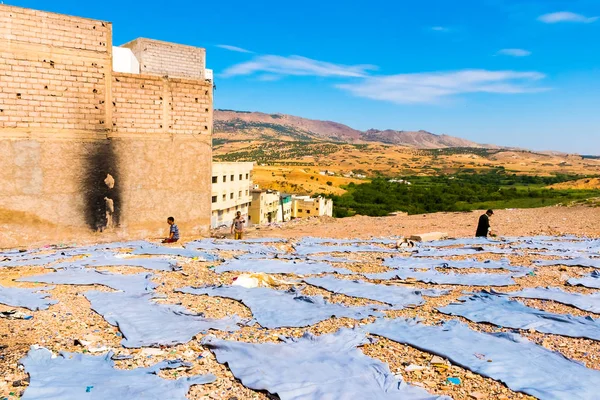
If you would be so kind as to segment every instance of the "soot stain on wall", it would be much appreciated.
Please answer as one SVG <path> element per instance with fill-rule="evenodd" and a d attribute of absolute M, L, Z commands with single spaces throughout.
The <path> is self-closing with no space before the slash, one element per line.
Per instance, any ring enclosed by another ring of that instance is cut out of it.
<path fill-rule="evenodd" d="M 82 184 L 82 189 L 85 199 L 85 221 L 91 229 L 102 231 L 111 223 L 109 214 L 112 214 L 112 226 L 118 226 L 121 207 L 121 196 L 120 183 L 118 171 L 118 161 L 112 140 L 108 139 L 101 142 L 96 142 L 90 143 L 85 162 L 84 178 Z M 105 182 L 107 175 L 111 175 L 114 180 L 114 185 L 112 188 Z M 108 212 L 111 204 L 114 208 L 113 212 Z"/>

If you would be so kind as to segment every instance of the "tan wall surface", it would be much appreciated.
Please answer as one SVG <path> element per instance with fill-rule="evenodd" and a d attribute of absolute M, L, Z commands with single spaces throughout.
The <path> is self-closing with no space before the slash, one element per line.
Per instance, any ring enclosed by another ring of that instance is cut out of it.
<path fill-rule="evenodd" d="M 139 140 L 114 138 L 116 154 L 119 164 L 119 170 L 122 206 L 124 210 L 119 221 L 125 230 L 141 230 L 148 234 L 158 234 L 166 230 L 166 217 L 173 215 L 183 236 L 194 234 L 207 234 L 210 222 L 211 208 L 210 188 L 211 144 L 210 136 L 199 136 L 167 135 L 166 137 L 146 138 Z"/>
<path fill-rule="evenodd" d="M 165 78 L 161 76 L 112 73 L 112 44 L 110 23 L 8 6 L 0 4 L 0 155 L 0 247 L 32 242 L 35 237 L 60 239 L 68 229 L 70 235 L 89 231 L 98 215 L 103 213 L 105 195 L 114 199 L 122 232 L 163 233 L 167 214 L 173 214 L 184 236 L 207 231 L 210 221 L 212 102 L 212 85 L 202 80 Z M 103 182 L 107 172 L 115 177 L 115 189 L 108 189 Z"/>

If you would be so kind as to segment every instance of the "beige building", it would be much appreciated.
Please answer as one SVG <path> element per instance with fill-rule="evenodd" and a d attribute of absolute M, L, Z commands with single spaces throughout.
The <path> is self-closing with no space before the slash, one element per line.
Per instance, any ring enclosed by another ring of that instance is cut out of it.
<path fill-rule="evenodd" d="M 260 225 L 278 221 L 277 216 L 280 206 L 280 194 L 278 191 L 255 189 L 251 190 L 252 196 L 252 202 L 249 210 L 249 222 L 252 224 L 256 224 Z"/>
<path fill-rule="evenodd" d="M 305 218 L 313 216 L 333 216 L 333 201 L 320 196 L 315 198 L 308 196 L 304 196 L 292 195 L 292 218 Z"/>
<path fill-rule="evenodd" d="M 15 233 L 5 245 L 12 246 L 26 243 L 34 237 L 38 240 L 61 240 L 75 237 L 89 229 L 104 228 L 109 222 L 132 235 L 149 236 L 164 234 L 167 216 L 174 216 L 183 236 L 208 232 L 211 213 L 211 189 L 213 84 L 205 70 L 205 49 L 146 39 L 133 41 L 122 47 L 112 47 L 112 24 L 108 22 L 39 11 L 0 4 L 0 112 L 0 214 L 11 217 L 2 228 Z"/>
<path fill-rule="evenodd" d="M 212 162 L 212 187 L 211 198 L 212 204 L 211 227 L 215 228 L 225 225 L 230 227 L 237 211 L 240 211 L 248 222 L 250 204 L 253 197 L 251 192 L 252 188 L 252 176 L 253 162 Z"/>
<path fill-rule="evenodd" d="M 292 200 L 292 195 L 288 194 L 280 194 L 280 204 L 278 208 L 276 219 L 277 222 L 284 222 L 292 220 L 292 207 L 293 203 Z"/>

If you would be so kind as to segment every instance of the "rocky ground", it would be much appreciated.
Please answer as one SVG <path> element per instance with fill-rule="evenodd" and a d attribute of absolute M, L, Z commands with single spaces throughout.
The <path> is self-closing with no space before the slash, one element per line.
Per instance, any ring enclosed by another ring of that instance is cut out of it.
<path fill-rule="evenodd" d="M 191 368 L 163 371 L 162 376 L 172 378 L 211 372 L 218 378 L 214 383 L 192 387 L 187 396 L 191 399 L 267 399 L 269 394 L 248 390 L 234 377 L 227 367 L 218 363 L 212 353 L 195 340 L 183 345 L 158 349 L 126 349 L 121 347 L 119 331 L 90 309 L 90 304 L 82 293 L 91 289 L 111 291 L 104 286 L 77 286 L 57 285 L 50 294 L 58 303 L 43 311 L 20 310 L 35 316 L 30 321 L 0 319 L 0 398 L 16 399 L 22 395 L 28 384 L 28 376 L 19 362 L 33 344 L 43 346 L 53 351 L 87 352 L 103 345 L 118 354 L 133 355 L 132 359 L 115 362 L 118 368 L 131 368 L 151 365 L 163 359 L 179 358 L 192 364 Z M 391 237 L 434 231 L 443 231 L 454 237 L 472 236 L 478 213 L 441 213 L 436 214 L 379 218 L 359 217 L 337 220 L 326 218 L 299 221 L 249 230 L 248 237 L 282 237 L 296 240 L 305 236 L 343 238 Z M 432 393 L 445 394 L 455 399 L 517 399 L 530 397 L 512 391 L 501 383 L 478 375 L 458 366 L 440 367 L 431 365 L 432 355 L 385 339 L 380 339 L 375 343 L 361 347 L 365 354 L 388 363 L 392 372 L 409 382 L 423 387 Z M 498 210 L 491 223 L 499 235 L 516 236 L 573 234 L 600 238 L 600 213 L 597 209 L 581 207 L 554 207 L 534 210 Z M 179 258 L 182 270 L 178 272 L 153 271 L 158 293 L 165 294 L 165 303 L 179 303 L 193 311 L 204 312 L 206 317 L 215 318 L 236 314 L 243 318 L 251 317 L 250 310 L 237 301 L 221 298 L 174 293 L 174 289 L 188 285 L 231 284 L 237 273 L 216 274 L 211 270 L 216 263 Z M 331 333 L 342 327 L 350 327 L 374 321 L 370 318 L 361 321 L 346 319 L 330 319 L 305 329 L 264 329 L 256 325 L 231 333 L 215 331 L 211 333 L 220 338 L 250 342 L 278 341 L 278 335 L 299 336 L 306 331 L 316 334 Z M 600 343 L 593 341 L 539 333 L 532 330 L 520 334 L 539 344 L 585 364 L 589 368 L 600 370 Z M 591 268 L 557 267 L 536 267 L 535 275 L 516 279 L 517 285 L 501 289 L 507 291 L 527 287 L 556 286 L 572 292 L 591 293 L 590 289 L 566 287 L 564 282 L 571 277 L 578 277 L 591 272 Z M 451 288 L 449 295 L 435 298 L 426 297 L 425 306 L 397 311 L 385 311 L 388 316 L 420 317 L 428 323 L 451 318 L 438 313 L 434 308 L 450 303 L 472 288 L 410 283 L 421 288 Z M 382 258 L 390 255 L 382 253 L 361 253 L 342 256 L 355 259 L 356 263 L 333 266 L 346 267 L 357 273 L 383 271 Z M 46 268 L 38 267 L 0 268 L 0 286 L 33 287 L 42 285 L 13 282 L 16 278 L 48 272 Z M 374 302 L 331 293 L 309 285 L 302 293 L 324 295 L 329 301 L 351 305 L 360 305 Z M 558 303 L 530 300 L 526 304 L 548 311 L 598 317 Z M 541 256 L 527 254 L 508 256 L 513 265 L 531 266 Z M 487 324 L 476 324 L 458 317 L 477 331 L 500 331 L 497 327 Z M 127 267 L 99 268 L 125 274 L 141 272 L 141 268 Z M 461 385 L 450 385 L 447 380 L 450 376 L 461 378 Z M 479 259 L 500 259 L 500 255 L 477 255 Z M 418 365 L 425 369 L 410 372 L 406 370 L 408 365 Z M 235 256 L 237 252 L 219 252 L 226 259 Z M 282 250 L 290 251 L 290 244 L 274 244 Z M 0 313 L 14 308 L 0 304 Z M 353 279 L 361 276 L 351 275 L 342 278 Z"/>

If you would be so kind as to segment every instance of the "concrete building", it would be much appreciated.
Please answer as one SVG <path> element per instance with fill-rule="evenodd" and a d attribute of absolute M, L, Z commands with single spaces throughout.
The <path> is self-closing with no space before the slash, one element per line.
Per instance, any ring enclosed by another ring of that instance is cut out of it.
<path fill-rule="evenodd" d="M 248 221 L 250 205 L 252 201 L 252 176 L 253 162 L 213 162 L 212 167 L 212 189 L 211 196 L 212 206 L 211 227 L 216 228 L 223 225 L 231 225 L 237 211 L 241 211 Z"/>
<path fill-rule="evenodd" d="M 290 221 L 292 217 L 292 195 L 288 194 L 280 194 L 280 204 L 277 211 L 276 220 L 278 222 L 283 222 Z"/>
<path fill-rule="evenodd" d="M 280 206 L 280 193 L 277 191 L 257 189 L 251 190 L 252 196 L 252 202 L 249 210 L 249 222 L 252 224 L 256 224 L 260 225 L 278 221 L 277 216 Z"/>
<path fill-rule="evenodd" d="M 292 218 L 304 218 L 314 216 L 333 216 L 333 201 L 320 196 L 315 198 L 308 196 L 304 196 L 292 195 Z"/>
<path fill-rule="evenodd" d="M 111 23 L 0 4 L 0 189 L 0 215 L 10 216 L 2 229 L 17 232 L 35 231 L 45 240 L 64 239 L 64 228 L 72 235 L 107 225 L 109 212 L 116 228 L 144 236 L 164 234 L 166 216 L 174 215 L 183 235 L 208 233 L 211 213 L 211 188 L 213 85 L 205 73 L 205 51 L 187 46 L 144 39 L 125 44 L 129 50 L 113 50 Z M 31 240 L 24 233 L 21 241 L 13 237 L 8 245 L 14 246 Z"/>

